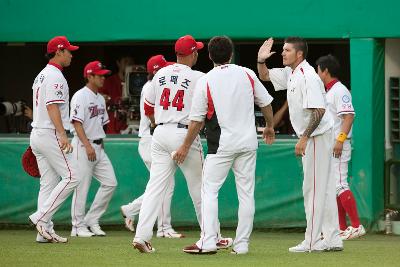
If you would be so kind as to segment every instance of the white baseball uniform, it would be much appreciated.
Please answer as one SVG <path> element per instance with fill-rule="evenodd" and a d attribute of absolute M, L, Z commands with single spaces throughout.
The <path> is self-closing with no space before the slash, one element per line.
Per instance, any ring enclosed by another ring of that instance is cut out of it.
<path fill-rule="evenodd" d="M 194 121 L 206 121 L 206 128 L 208 147 L 208 153 L 204 163 L 202 193 L 202 231 L 201 239 L 195 244 L 201 249 L 212 251 L 217 250 L 217 239 L 219 225 L 218 220 L 218 193 L 226 178 L 230 169 L 234 171 L 239 202 L 238 223 L 233 248 L 237 253 L 247 253 L 250 235 L 252 231 L 255 207 L 254 200 L 254 192 L 256 157 L 256 151 L 258 147 L 257 135 L 255 126 L 254 103 L 263 108 L 270 104 L 273 99 L 252 70 L 233 64 L 227 64 L 221 66 L 217 66 L 198 81 L 193 99 L 193 103 L 189 118 Z"/>
<path fill-rule="evenodd" d="M 152 229 L 158 215 L 162 200 L 168 189 L 169 182 L 178 167 L 171 157 L 171 152 L 177 150 L 182 143 L 187 133 L 188 116 L 192 102 L 192 97 L 196 82 L 204 74 L 193 70 L 188 66 L 176 63 L 170 66 L 165 67 L 159 70 L 153 78 L 151 87 L 144 96 L 145 105 L 154 107 L 154 111 L 155 121 L 158 125 L 154 132 L 151 147 L 151 153 L 152 161 L 149 181 L 146 187 L 138 221 L 135 238 L 139 238 L 145 241 L 149 241 L 152 236 Z M 201 220 L 201 184 L 203 153 L 199 136 L 193 143 L 186 159 L 184 163 L 179 165 L 186 179 L 190 195 L 192 199 L 199 224 Z"/>
<path fill-rule="evenodd" d="M 343 120 L 342 116 L 345 114 L 355 114 L 355 112 L 352 103 L 352 99 L 351 95 L 349 91 L 340 81 L 336 81 L 333 86 L 328 89 L 326 96 L 327 101 L 329 105 L 329 110 L 334 120 L 333 133 L 334 131 L 334 137 L 337 137 L 341 131 L 341 128 Z M 343 192 L 350 189 L 347 179 L 348 177 L 348 164 L 351 158 L 351 146 L 352 128 L 347 136 L 347 140 L 343 144 L 343 148 L 342 153 L 340 158 L 333 158 L 332 172 L 335 178 L 336 184 L 336 195 L 339 196 Z M 334 144 L 336 141 L 334 138 Z"/>
<path fill-rule="evenodd" d="M 324 233 L 324 240 L 328 247 L 343 247 L 342 241 L 339 237 L 338 226 L 338 218 L 335 191 L 335 181 L 333 177 L 330 173 L 332 158 L 332 146 L 333 134 L 332 132 L 333 120 L 329 112 L 326 111 L 319 125 L 311 135 L 308 141 L 305 153 L 302 159 L 304 176 L 303 185 L 303 190 L 304 202 L 307 224 L 305 235 L 305 239 L 302 245 L 310 250 L 318 249 L 321 231 Z M 322 82 L 312 66 L 304 59 L 293 71 L 290 67 L 274 69 L 269 70 L 269 76 L 276 90 L 283 90 L 287 89 L 287 97 L 291 122 L 296 134 L 300 137 L 306 129 L 310 121 L 311 113 L 310 109 L 317 108 L 322 108 L 327 109 L 326 97 L 324 86 Z"/>
<path fill-rule="evenodd" d="M 104 98 L 100 93 L 96 93 L 85 86 L 74 94 L 71 101 L 71 110 L 70 121 L 77 121 L 82 123 L 83 130 L 96 153 L 96 161 L 89 161 L 84 145 L 77 135 L 76 130 L 71 127 L 74 134 L 72 142 L 74 148 L 73 155 L 78 163 L 79 170 L 82 177 L 80 183 L 76 188 L 73 195 L 71 207 L 72 227 L 77 228 L 98 225 L 100 218 L 107 208 L 117 184 L 117 182 L 112 164 L 104 150 L 103 145 L 103 140 L 106 136 L 103 128 L 109 121 Z M 100 185 L 89 211 L 85 214 L 86 199 L 93 175 L 99 181 Z"/>
<path fill-rule="evenodd" d="M 71 153 L 65 154 L 60 147 L 59 138 L 47 110 L 47 105 L 53 104 L 57 104 L 59 108 L 64 129 L 69 130 L 69 87 L 61 71 L 61 67 L 57 65 L 49 63 L 38 75 L 35 79 L 32 87 L 33 91 L 33 120 L 32 124 L 33 128 L 30 138 L 30 144 L 37 159 L 39 170 L 41 175 L 40 182 L 40 189 L 38 197 L 38 208 L 36 212 L 29 216 L 30 220 L 35 224 L 47 224 L 47 231 L 54 232 L 51 219 L 54 214 L 59 208 L 79 182 L 77 165 Z"/>
<path fill-rule="evenodd" d="M 138 150 L 139 154 L 141 157 L 147 168 L 150 172 L 151 166 L 151 147 L 152 137 L 150 133 L 150 126 L 151 122 L 144 112 L 144 96 L 149 89 L 151 90 L 151 81 L 148 81 L 143 87 L 141 92 L 140 105 L 141 118 L 140 123 L 139 130 L 139 134 L 138 134 L 140 138 Z M 171 214 L 170 210 L 172 198 L 174 190 L 175 182 L 173 175 L 169 180 L 168 184 L 157 219 L 158 223 L 158 229 L 157 236 L 163 236 L 172 231 L 174 231 L 171 224 Z M 123 209 L 126 216 L 132 219 L 139 214 L 142 203 L 145 194 L 142 195 L 126 205 L 123 206 Z"/>

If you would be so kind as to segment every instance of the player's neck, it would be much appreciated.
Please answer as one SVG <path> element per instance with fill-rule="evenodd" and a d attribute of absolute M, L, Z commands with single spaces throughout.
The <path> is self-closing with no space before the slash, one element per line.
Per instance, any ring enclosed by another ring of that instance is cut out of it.
<path fill-rule="evenodd" d="M 324 84 L 325 86 L 332 83 L 332 82 L 337 81 L 338 81 L 338 78 L 330 76 L 328 77 L 326 77 L 323 82 L 324 82 Z"/>
<path fill-rule="evenodd" d="M 87 87 L 96 94 L 98 93 L 98 87 L 95 85 L 89 83 L 85 85 L 87 86 L 85 87 Z"/>
<path fill-rule="evenodd" d="M 48 63 L 50 63 L 52 65 L 59 66 L 61 69 L 61 71 L 64 67 L 62 64 L 61 60 L 56 59 L 58 58 L 53 58 L 51 59 L 50 59 Z"/>
<path fill-rule="evenodd" d="M 192 60 L 189 59 L 189 57 L 177 57 L 177 63 L 180 64 L 190 66 L 188 67 L 192 68 L 193 64 Z"/>
<path fill-rule="evenodd" d="M 294 63 L 289 66 L 293 71 L 297 68 L 297 66 L 301 64 L 304 60 L 303 58 L 298 58 L 300 59 L 297 59 Z"/>

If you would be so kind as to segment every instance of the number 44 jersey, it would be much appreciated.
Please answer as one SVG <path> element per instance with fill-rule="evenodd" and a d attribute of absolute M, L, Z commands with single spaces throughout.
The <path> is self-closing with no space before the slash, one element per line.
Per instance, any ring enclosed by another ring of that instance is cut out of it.
<path fill-rule="evenodd" d="M 152 86 L 144 93 L 145 105 L 154 107 L 155 124 L 180 123 L 187 125 L 189 123 L 188 116 L 189 115 L 192 103 L 192 98 L 197 80 L 205 74 L 198 71 L 192 70 L 189 66 L 176 63 L 175 64 L 162 68 L 157 72 L 152 81 Z"/>

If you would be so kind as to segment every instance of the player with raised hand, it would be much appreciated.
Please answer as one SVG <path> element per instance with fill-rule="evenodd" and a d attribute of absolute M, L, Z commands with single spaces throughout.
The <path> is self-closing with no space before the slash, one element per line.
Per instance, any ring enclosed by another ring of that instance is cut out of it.
<path fill-rule="evenodd" d="M 296 246 L 289 248 L 289 252 L 336 251 L 343 251 L 343 241 L 339 238 L 337 209 L 335 197 L 335 180 L 330 174 L 332 158 L 332 144 L 333 136 L 332 132 L 333 120 L 327 109 L 326 95 L 323 83 L 313 68 L 306 60 L 308 49 L 306 41 L 299 37 L 290 37 L 285 39 L 282 54 L 284 68 L 267 69 L 266 60 L 275 53 L 271 51 L 273 43 L 273 38 L 268 39 L 259 49 L 257 61 L 257 66 L 260 79 L 273 82 L 275 90 L 287 90 L 287 98 L 291 123 L 299 139 L 295 147 L 295 154 L 302 157 L 304 177 L 303 182 L 303 194 L 307 225 L 304 240 Z M 325 239 L 320 239 L 322 231 Z"/>

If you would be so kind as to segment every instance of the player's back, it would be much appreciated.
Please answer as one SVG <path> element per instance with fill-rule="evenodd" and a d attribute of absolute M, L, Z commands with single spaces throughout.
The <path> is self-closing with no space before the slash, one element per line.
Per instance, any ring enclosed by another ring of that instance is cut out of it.
<path fill-rule="evenodd" d="M 178 123 L 187 124 L 189 123 L 188 116 L 191 108 L 194 89 L 197 81 L 204 73 L 198 71 L 192 70 L 189 66 L 177 63 L 173 64 L 173 65 L 162 68 L 154 77 L 152 81 L 152 90 L 148 91 L 154 91 L 145 95 L 146 100 L 154 101 L 155 120 L 156 124 Z"/>
<path fill-rule="evenodd" d="M 47 105 L 52 104 L 58 104 L 60 110 L 62 122 L 65 129 L 69 129 L 69 92 L 68 85 L 61 71 L 55 66 L 48 64 L 36 77 L 32 86 L 33 94 L 33 119 L 32 126 L 35 128 L 48 128 L 53 129 L 55 128 L 48 114 Z"/>
<path fill-rule="evenodd" d="M 221 133 L 218 150 L 223 151 L 234 151 L 255 150 L 258 144 L 256 135 L 254 109 L 254 91 L 252 83 L 255 75 L 251 70 L 234 64 L 228 64 L 216 67 L 208 73 L 202 78 L 201 83 L 205 80 L 206 84 L 211 96 L 219 125 L 221 129 Z"/>

